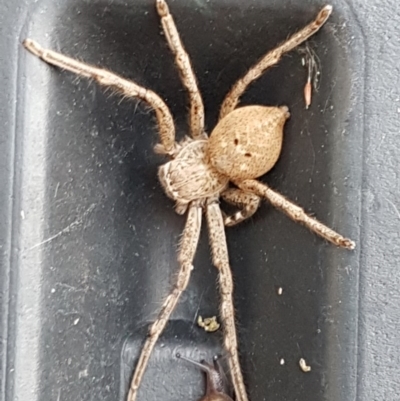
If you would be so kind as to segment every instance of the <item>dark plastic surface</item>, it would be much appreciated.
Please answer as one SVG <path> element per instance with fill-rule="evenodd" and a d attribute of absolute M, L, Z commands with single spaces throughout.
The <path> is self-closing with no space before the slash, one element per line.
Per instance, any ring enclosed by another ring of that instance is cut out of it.
<path fill-rule="evenodd" d="M 149 322 L 153 320 L 169 290 L 177 268 L 176 249 L 185 219 L 174 213 L 172 204 L 165 196 L 156 178 L 157 166 L 164 160 L 151 151 L 156 139 L 153 116 L 145 106 L 106 93 L 97 86 L 45 65 L 19 47 L 15 91 L 4 89 L 3 102 L 11 110 L 5 116 L 6 129 L 15 115 L 14 138 L 5 136 L 4 194 L 2 233 L 5 247 L 2 274 L 2 395 L 4 400 L 124 400 L 128 381 Z M 305 74 L 300 55 L 294 51 L 256 82 L 243 98 L 242 104 L 288 104 L 293 115 L 286 127 L 283 153 L 275 169 L 262 179 L 361 245 L 353 253 L 334 248 L 265 204 L 252 220 L 227 231 L 230 254 L 236 285 L 236 304 L 243 369 L 251 400 L 353 400 L 363 396 L 368 385 L 363 381 L 369 360 L 358 347 L 364 343 L 369 324 L 362 316 L 368 316 L 362 290 L 369 284 L 359 270 L 359 251 L 364 244 L 359 235 L 359 226 L 366 213 L 372 194 L 361 209 L 362 188 L 369 187 L 367 157 L 363 151 L 365 86 L 368 76 L 365 70 L 365 37 L 360 28 L 360 11 L 339 0 L 333 1 L 334 15 L 310 43 L 321 59 L 321 85 L 310 110 L 305 111 L 302 96 Z M 109 69 L 156 91 L 166 100 L 175 117 L 179 136 L 186 132 L 186 96 L 162 34 L 152 1 L 116 2 L 46 1 L 26 7 L 24 2 L 14 26 L 25 24 L 20 37 L 4 38 L 15 47 L 25 36 L 69 55 Z M 196 71 L 207 111 L 207 125 L 210 131 L 217 120 L 218 107 L 230 86 L 265 52 L 312 19 L 323 3 L 308 1 L 175 1 L 170 1 L 171 9 Z M 204 379 L 199 371 L 174 357 L 177 351 L 197 359 L 220 352 L 221 334 L 206 334 L 195 323 L 198 314 L 206 316 L 218 314 L 216 271 L 210 263 L 207 233 L 203 230 L 191 283 L 155 351 L 139 395 L 139 400 L 196 400 L 204 392 Z M 310 374 L 301 373 L 297 361 L 303 356 L 312 367 Z M 278 285 L 284 288 L 283 296 L 276 295 Z M 383 399 L 393 399 L 389 388 Z M 4 65 L 12 67 L 12 57 Z M 13 87 L 11 78 L 3 81 Z M 367 251 L 361 260 L 368 261 Z"/>

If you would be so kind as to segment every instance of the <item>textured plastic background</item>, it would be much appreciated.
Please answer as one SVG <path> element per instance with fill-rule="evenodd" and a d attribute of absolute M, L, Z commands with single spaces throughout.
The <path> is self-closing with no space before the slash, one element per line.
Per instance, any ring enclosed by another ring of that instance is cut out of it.
<path fill-rule="evenodd" d="M 158 92 L 167 102 L 174 114 L 180 138 L 187 130 L 187 99 L 164 39 L 152 1 L 45 1 L 36 2 L 0 2 L 0 43 L 1 73 L 0 114 L 2 118 L 0 171 L 1 331 L 1 394 L 2 400 L 122 400 L 149 322 L 154 319 L 177 271 L 176 249 L 185 218 L 176 215 L 156 179 L 157 166 L 164 160 L 151 151 L 157 140 L 153 116 L 143 104 L 113 96 L 93 84 L 45 65 L 22 49 L 19 42 L 28 36 L 51 48 L 114 71 Z M 397 195 L 399 188 L 399 121 L 398 58 L 400 43 L 397 33 L 400 6 L 394 1 L 335 1 L 333 17 L 311 42 L 321 61 L 321 84 L 310 110 L 304 110 L 302 96 L 305 74 L 299 53 L 293 52 L 255 83 L 241 100 L 243 104 L 287 104 L 293 115 L 286 127 L 283 154 L 276 167 L 263 180 L 357 242 L 357 249 L 354 253 L 333 248 L 265 203 L 252 220 L 226 232 L 236 287 L 235 297 L 242 364 L 251 399 L 312 400 L 397 400 L 399 384 L 399 274 L 396 263 L 400 251 L 398 231 L 400 216 Z M 323 3 L 310 1 L 174 1 L 169 4 L 195 68 L 206 107 L 208 130 L 216 123 L 218 107 L 228 89 L 261 55 L 313 18 Z M 202 374 L 173 356 L 177 351 L 197 359 L 221 352 L 221 334 L 206 334 L 194 324 L 197 315 L 217 315 L 216 271 L 210 263 L 207 232 L 203 230 L 190 286 L 156 348 L 138 399 L 197 400 L 205 389 Z M 296 362 L 302 356 L 313 366 L 310 374 L 301 373 Z M 278 285 L 284 288 L 283 296 L 276 295 Z"/>

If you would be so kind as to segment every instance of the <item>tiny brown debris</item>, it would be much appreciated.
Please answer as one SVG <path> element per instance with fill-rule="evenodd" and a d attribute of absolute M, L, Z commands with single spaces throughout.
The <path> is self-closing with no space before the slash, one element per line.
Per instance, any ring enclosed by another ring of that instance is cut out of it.
<path fill-rule="evenodd" d="M 306 109 L 310 107 L 312 99 L 312 93 L 313 87 L 317 92 L 318 88 L 318 82 L 320 74 L 320 70 L 319 61 L 318 57 L 313 49 L 307 44 L 303 47 L 299 48 L 299 52 L 303 55 L 302 60 L 302 64 L 307 70 L 307 79 L 306 83 L 304 87 L 304 98 Z"/>

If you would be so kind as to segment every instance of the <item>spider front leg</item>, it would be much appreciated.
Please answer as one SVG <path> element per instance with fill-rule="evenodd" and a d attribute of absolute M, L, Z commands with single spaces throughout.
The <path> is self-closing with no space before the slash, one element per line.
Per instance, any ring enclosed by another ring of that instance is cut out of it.
<path fill-rule="evenodd" d="M 207 202 L 206 209 L 206 213 L 209 231 L 213 263 L 219 271 L 219 278 L 221 301 L 221 311 L 220 311 L 225 333 L 224 342 L 225 348 L 228 354 L 228 361 L 229 365 L 236 397 L 236 401 L 248 401 L 247 395 L 239 360 L 238 349 L 238 344 L 235 323 L 235 310 L 233 300 L 233 282 L 231 270 L 229 264 L 229 259 L 222 213 L 219 205 L 216 199 L 209 198 Z"/>
<path fill-rule="evenodd" d="M 175 128 L 172 116 L 165 102 L 154 92 L 142 87 L 131 81 L 125 79 L 104 69 L 97 68 L 81 62 L 57 52 L 43 48 L 36 42 L 30 39 L 26 39 L 23 44 L 26 49 L 49 64 L 74 73 L 78 75 L 92 79 L 104 86 L 109 87 L 129 98 L 139 98 L 146 102 L 154 109 L 157 119 L 161 145 L 156 146 L 157 152 L 171 155 L 175 154 L 177 146 L 175 142 Z"/>
<path fill-rule="evenodd" d="M 189 93 L 190 105 L 190 126 L 192 138 L 201 139 L 206 135 L 204 131 L 204 108 L 202 98 L 198 88 L 196 78 L 188 55 L 184 48 L 172 16 L 165 0 L 157 0 L 156 5 L 167 41 L 171 50 L 175 56 L 175 61 L 179 71 L 183 85 L 184 85 Z"/>
<path fill-rule="evenodd" d="M 301 223 L 314 232 L 332 243 L 338 246 L 351 250 L 355 249 L 355 242 L 349 239 L 344 237 L 315 219 L 306 214 L 302 208 L 287 199 L 282 195 L 275 191 L 265 184 L 261 183 L 256 180 L 246 180 L 239 182 L 234 182 L 238 187 L 245 191 L 249 191 L 267 199 L 273 206 L 283 212 L 294 221 Z"/>
<path fill-rule="evenodd" d="M 318 31 L 324 24 L 332 12 L 332 6 L 326 5 L 319 13 L 315 19 L 305 27 L 293 35 L 287 40 L 279 46 L 267 53 L 262 59 L 249 69 L 247 73 L 240 79 L 236 82 L 223 101 L 220 112 L 219 118 L 222 119 L 236 108 L 238 103 L 239 99 L 251 83 L 256 80 L 270 67 L 278 63 L 283 55 L 301 44 Z"/>
<path fill-rule="evenodd" d="M 158 339 L 169 320 L 171 314 L 174 310 L 182 293 L 187 287 L 193 267 L 193 262 L 200 234 L 202 215 L 202 209 L 198 202 L 192 202 L 189 208 L 187 220 L 181 241 L 180 250 L 178 258 L 180 268 L 175 285 L 172 291 L 165 300 L 161 310 L 155 322 L 151 325 L 147 339 L 143 347 L 131 382 L 127 401 L 135 401 L 137 393 L 153 349 Z"/>
<path fill-rule="evenodd" d="M 223 200 L 241 209 L 232 215 L 224 217 L 224 222 L 225 226 L 232 226 L 236 225 L 249 218 L 256 212 L 261 202 L 261 198 L 253 193 L 245 192 L 243 190 L 235 188 L 230 188 L 222 192 L 221 196 Z"/>

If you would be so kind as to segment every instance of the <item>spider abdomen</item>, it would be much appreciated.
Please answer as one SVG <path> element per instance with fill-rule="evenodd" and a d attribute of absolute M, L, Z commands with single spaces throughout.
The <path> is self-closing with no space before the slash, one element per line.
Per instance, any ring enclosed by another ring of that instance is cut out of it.
<path fill-rule="evenodd" d="M 262 176 L 274 166 L 278 159 L 281 151 L 284 125 L 290 114 L 287 107 L 246 106 L 234 110 L 221 120 L 211 133 L 208 150 L 211 162 L 216 170 L 234 180 L 252 179 Z"/>

